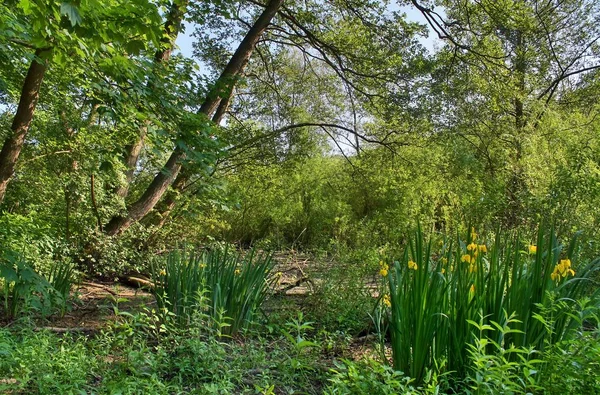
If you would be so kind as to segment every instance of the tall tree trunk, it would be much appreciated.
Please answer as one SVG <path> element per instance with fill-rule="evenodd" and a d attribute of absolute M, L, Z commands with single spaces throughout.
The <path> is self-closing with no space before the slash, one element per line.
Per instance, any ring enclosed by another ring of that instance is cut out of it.
<path fill-rule="evenodd" d="M 188 169 L 183 169 L 172 184 L 172 189 L 165 196 L 158 209 L 158 220 L 155 225 L 160 228 L 165 224 L 177 202 L 177 196 L 183 193 L 189 180 L 192 175 Z M 212 122 L 218 125 L 222 120 L 226 112 L 233 95 L 233 89 L 229 96 L 221 101 L 212 119 Z"/>
<path fill-rule="evenodd" d="M 39 93 L 47 66 L 47 62 L 39 57 L 49 52 L 49 49 L 38 49 L 35 53 L 35 57 L 31 63 L 24 81 L 18 107 L 11 126 L 11 135 L 7 137 L 0 152 L 0 203 L 3 201 L 8 184 L 12 176 L 32 120 L 39 97 Z"/>
<path fill-rule="evenodd" d="M 174 0 L 170 8 L 169 14 L 163 28 L 165 34 L 161 40 L 161 46 L 155 53 L 154 60 L 157 65 L 168 62 L 172 53 L 179 31 L 190 0 Z M 135 171 L 144 143 L 149 123 L 146 121 L 140 126 L 138 135 L 133 143 L 126 146 L 124 159 L 124 163 L 126 168 L 125 175 L 125 183 L 117 188 L 115 192 L 118 196 L 125 198 L 128 194 L 130 185 L 134 178 Z M 149 81 L 149 86 L 153 83 Z"/>
<path fill-rule="evenodd" d="M 256 44 L 276 13 L 283 4 L 284 0 L 270 0 L 264 10 L 247 33 L 205 100 L 199 112 L 209 117 L 217 109 L 223 98 L 228 98 L 240 74 L 248 63 Z M 117 235 L 121 233 L 134 223 L 142 218 L 153 208 L 176 178 L 181 170 L 181 163 L 185 156 L 185 152 L 179 145 L 173 152 L 161 171 L 157 174 L 142 196 L 130 206 L 126 216 L 113 217 L 104 230 L 109 235 Z"/>
<path fill-rule="evenodd" d="M 525 195 L 526 187 L 523 176 L 522 162 L 522 143 L 524 135 L 526 122 L 524 111 L 524 106 L 522 98 L 525 93 L 526 84 L 525 79 L 525 74 L 527 70 L 525 55 L 526 47 L 522 31 L 516 31 L 515 56 L 515 61 L 514 68 L 516 73 L 517 83 L 517 95 L 514 99 L 515 127 L 515 134 L 513 137 L 513 143 L 514 153 L 510 179 L 508 187 L 508 211 L 505 215 L 506 225 L 510 228 L 517 226 L 519 220 L 522 216 L 523 204 L 522 200 Z"/>

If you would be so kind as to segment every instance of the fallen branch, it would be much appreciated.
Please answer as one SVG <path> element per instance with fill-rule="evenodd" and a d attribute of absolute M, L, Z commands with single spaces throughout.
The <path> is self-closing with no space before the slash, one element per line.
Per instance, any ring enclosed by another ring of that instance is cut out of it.
<path fill-rule="evenodd" d="M 274 295 L 279 295 L 284 294 L 288 291 L 292 289 L 301 285 L 302 283 L 307 282 L 313 282 L 307 277 L 305 276 L 298 279 L 294 282 L 287 285 L 275 291 Z"/>
<path fill-rule="evenodd" d="M 82 282 L 81 281 L 81 285 L 102 289 L 111 294 L 114 296 L 118 296 L 118 293 L 111 289 L 107 286 L 100 284 L 89 282 L 84 282 L 86 281 Z"/>
<path fill-rule="evenodd" d="M 137 276 L 125 276 L 120 278 L 121 281 L 128 285 L 141 289 L 145 289 L 152 290 L 155 288 L 155 284 L 151 280 Z"/>
<path fill-rule="evenodd" d="M 38 331 L 49 331 L 57 334 L 74 333 L 89 335 L 94 334 L 98 330 L 94 328 L 76 327 L 72 328 L 50 327 L 37 327 L 33 330 Z"/>

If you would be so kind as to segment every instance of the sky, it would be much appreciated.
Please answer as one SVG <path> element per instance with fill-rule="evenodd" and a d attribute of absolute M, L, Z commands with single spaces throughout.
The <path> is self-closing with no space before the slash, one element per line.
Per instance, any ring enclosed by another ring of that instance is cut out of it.
<path fill-rule="evenodd" d="M 179 35 L 176 42 L 178 47 L 178 51 L 188 58 L 191 58 L 193 53 L 193 42 L 194 38 L 190 35 L 193 33 L 194 28 L 193 24 L 186 22 L 185 25 L 185 32 Z M 406 14 L 407 20 L 414 22 L 418 22 L 427 26 L 427 22 L 421 13 L 413 7 L 404 6 L 404 7 L 391 6 L 390 11 L 400 10 Z M 420 39 L 421 43 L 431 52 L 433 52 L 437 43 L 439 43 L 439 39 L 430 30 L 429 37 Z"/>

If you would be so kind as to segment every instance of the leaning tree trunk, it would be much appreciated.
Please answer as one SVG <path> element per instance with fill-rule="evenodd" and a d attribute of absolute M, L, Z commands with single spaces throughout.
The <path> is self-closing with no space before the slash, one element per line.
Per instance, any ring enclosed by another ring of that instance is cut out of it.
<path fill-rule="evenodd" d="M 157 209 L 158 215 L 158 220 L 154 225 L 160 228 L 165 224 L 177 202 L 177 197 L 184 192 L 189 180 L 192 175 L 188 169 L 183 169 L 178 175 L 172 185 L 172 189 L 165 196 L 163 200 Z M 222 99 L 212 119 L 213 124 L 220 124 L 226 112 L 233 95 L 233 90 L 231 90 L 228 97 Z"/>
<path fill-rule="evenodd" d="M 47 62 L 41 59 L 41 56 L 50 51 L 49 49 L 38 49 L 35 53 L 35 57 L 32 61 L 24 81 L 18 107 L 11 126 L 11 133 L 6 139 L 0 152 L 0 204 L 4 198 L 8 184 L 12 176 L 32 120 L 39 97 L 39 93 L 47 66 Z"/>
<path fill-rule="evenodd" d="M 155 53 L 154 60 L 157 65 L 168 62 L 170 58 L 175 45 L 175 42 L 180 31 L 182 21 L 187 9 L 189 2 L 188 0 L 179 1 L 175 0 L 171 5 L 169 14 L 163 28 L 165 34 L 161 40 L 161 47 Z M 124 159 L 125 169 L 125 183 L 117 188 L 115 192 L 117 195 L 123 198 L 127 197 L 129 191 L 129 187 L 134 178 L 135 171 L 144 143 L 149 123 L 147 120 L 139 128 L 139 132 L 134 142 L 126 146 Z"/>
<path fill-rule="evenodd" d="M 262 13 L 250 29 L 216 82 L 213 89 L 208 94 L 199 112 L 209 117 L 219 106 L 223 97 L 228 98 L 231 91 L 235 85 L 237 78 L 249 61 L 255 46 L 272 19 L 283 4 L 284 0 L 271 0 L 267 5 Z M 181 169 L 181 163 L 186 157 L 185 151 L 179 145 L 174 150 L 164 167 L 157 173 L 149 186 L 140 198 L 129 207 L 125 216 L 117 216 L 112 218 L 105 228 L 105 232 L 109 235 L 119 235 L 135 222 L 141 219 L 152 210 L 178 175 Z"/>

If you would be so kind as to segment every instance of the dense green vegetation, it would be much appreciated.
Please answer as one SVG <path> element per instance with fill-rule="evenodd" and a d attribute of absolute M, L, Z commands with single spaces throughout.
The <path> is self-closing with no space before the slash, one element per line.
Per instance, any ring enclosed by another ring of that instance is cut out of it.
<path fill-rule="evenodd" d="M 77 0 L 4 0 L 0 5 L 0 347 L 0 392 L 10 394 L 256 393 L 269 394 L 600 394 L 600 215 L 600 3 L 594 0 L 537 1 L 231 0 Z M 123 298 L 114 283 L 140 285 L 148 299 L 136 304 L 137 293 Z M 93 328 L 74 324 L 92 310 Z M 178 44 L 192 44 L 193 53 L 178 51 Z M 104 292 L 96 300 L 89 287 Z"/>

